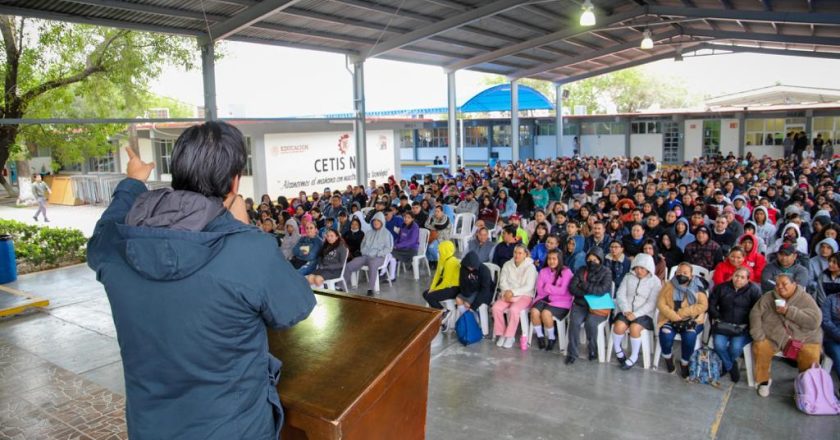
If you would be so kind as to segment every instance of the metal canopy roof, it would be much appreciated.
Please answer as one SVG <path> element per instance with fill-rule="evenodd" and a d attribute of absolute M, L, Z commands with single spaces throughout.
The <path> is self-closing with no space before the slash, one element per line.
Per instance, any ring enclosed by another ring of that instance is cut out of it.
<path fill-rule="evenodd" d="M 729 94 L 708 99 L 705 102 L 707 106 L 724 106 L 763 105 L 767 106 L 812 103 L 835 103 L 840 101 L 840 90 L 836 89 L 782 85 L 776 85 Z"/>
<path fill-rule="evenodd" d="M 448 71 L 467 69 L 521 78 L 526 77 L 565 83 L 702 49 L 831 58 L 840 58 L 840 1 L 795 0 L 593 0 L 598 25 L 585 29 L 578 24 L 582 0 L 146 0 L 0 0 L 0 14 L 15 15 L 193 36 L 203 41 L 224 39 L 341 53 L 357 59 L 378 58 L 442 66 Z M 639 49 L 644 29 L 649 29 L 656 44 L 653 50 Z"/>

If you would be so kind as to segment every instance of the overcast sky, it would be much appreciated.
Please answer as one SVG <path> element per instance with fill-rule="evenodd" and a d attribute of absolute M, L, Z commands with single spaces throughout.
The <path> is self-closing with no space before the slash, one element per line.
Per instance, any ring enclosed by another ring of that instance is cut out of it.
<path fill-rule="evenodd" d="M 314 115 L 350 111 L 352 107 L 351 77 L 342 55 L 228 41 L 226 45 L 226 56 L 216 64 L 217 99 L 221 116 L 269 117 Z M 660 61 L 643 67 L 653 73 L 668 78 L 680 78 L 694 94 L 715 96 L 772 85 L 778 82 L 789 85 L 835 88 L 840 89 L 840 60 L 831 60 L 749 54 L 733 54 L 692 58 L 686 57 L 684 62 Z M 442 107 L 446 105 L 446 76 L 440 67 L 379 60 L 372 60 L 365 63 L 366 97 L 368 111 L 428 107 Z M 203 95 L 200 71 L 185 72 L 170 67 L 151 88 L 156 93 L 196 105 L 202 105 Z M 463 71 L 457 74 L 458 106 L 484 88 L 482 73 Z"/>

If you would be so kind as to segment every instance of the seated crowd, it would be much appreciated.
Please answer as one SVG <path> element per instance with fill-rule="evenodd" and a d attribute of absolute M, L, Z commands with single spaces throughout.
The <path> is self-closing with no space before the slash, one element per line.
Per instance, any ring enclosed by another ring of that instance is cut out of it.
<path fill-rule="evenodd" d="M 520 347 L 526 350 L 532 333 L 539 349 L 553 350 L 558 343 L 558 325 L 569 325 L 565 364 L 578 359 L 581 326 L 585 332 L 589 361 L 598 357 L 598 333 L 605 325 L 611 327 L 612 347 L 622 369 L 630 369 L 637 363 L 643 338 L 654 334 L 668 371 L 687 376 L 690 357 L 703 342 L 704 329 L 732 382 L 740 381 L 738 358 L 750 343 L 759 395 L 769 396 L 771 359 L 781 352 L 795 359 L 801 372 L 826 355 L 833 360 L 834 373 L 840 374 L 840 255 L 837 242 L 840 229 L 840 193 L 834 192 L 840 178 L 840 165 L 835 161 L 757 158 L 702 158 L 674 167 L 660 167 L 650 158 L 566 158 L 527 161 L 475 170 L 462 169 L 455 175 L 428 176 L 357 187 L 274 200 L 265 194 L 258 204 L 246 200 L 253 223 L 275 236 L 285 257 L 314 287 L 342 279 L 347 287 L 362 268 L 368 271 L 368 296 L 377 293 L 380 279 L 393 282 L 400 264 L 410 267 L 416 258 L 426 258 L 435 270 L 423 297 L 431 307 L 444 309 L 444 325 L 463 313 L 485 306 L 491 311 L 497 346 L 511 349 L 521 326 Z M 679 361 L 672 356 L 675 341 L 680 340 Z"/>

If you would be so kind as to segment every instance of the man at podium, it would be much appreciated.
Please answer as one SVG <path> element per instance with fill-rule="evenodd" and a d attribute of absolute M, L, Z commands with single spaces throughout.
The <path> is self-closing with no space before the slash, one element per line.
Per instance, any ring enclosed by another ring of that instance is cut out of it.
<path fill-rule="evenodd" d="M 170 162 L 173 187 L 149 192 L 144 184 L 155 164 L 143 162 L 129 147 L 128 177 L 116 187 L 111 204 L 98 222 L 88 245 L 88 263 L 104 286 L 110 302 L 122 356 L 126 391 L 126 419 L 130 439 L 277 439 L 284 419 L 276 387 L 281 363 L 268 352 L 267 327 L 285 329 L 308 317 L 316 302 L 309 285 L 283 257 L 273 237 L 248 224 L 244 201 L 237 195 L 241 173 L 246 163 L 245 141 L 239 129 L 223 122 L 210 122 L 187 129 L 176 141 Z"/>

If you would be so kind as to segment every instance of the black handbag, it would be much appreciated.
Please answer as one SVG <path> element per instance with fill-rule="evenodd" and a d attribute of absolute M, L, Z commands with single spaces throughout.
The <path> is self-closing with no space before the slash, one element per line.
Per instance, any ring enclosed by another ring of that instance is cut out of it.
<path fill-rule="evenodd" d="M 695 328 L 697 324 L 694 319 L 686 319 L 684 320 L 671 322 L 671 327 L 673 328 L 674 332 L 679 334 L 684 332 L 688 330 L 691 330 Z"/>
<path fill-rule="evenodd" d="M 747 324 L 735 324 L 723 321 L 716 320 L 713 326 L 713 332 L 716 334 L 720 334 L 724 336 L 740 336 L 747 329 Z"/>

